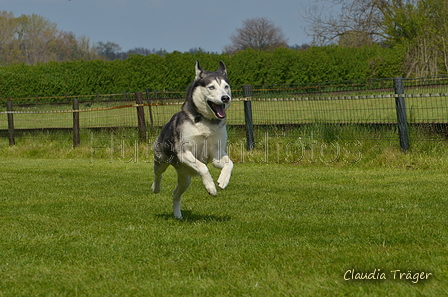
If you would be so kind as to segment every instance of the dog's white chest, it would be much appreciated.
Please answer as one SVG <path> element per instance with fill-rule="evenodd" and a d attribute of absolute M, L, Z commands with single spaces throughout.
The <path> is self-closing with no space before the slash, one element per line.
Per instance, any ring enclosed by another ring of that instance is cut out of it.
<path fill-rule="evenodd" d="M 212 158 L 217 151 L 225 150 L 226 140 L 227 142 L 227 136 L 225 126 L 215 129 L 201 123 L 196 123 L 196 125 L 192 125 L 185 129 L 185 132 L 182 136 L 182 152 L 189 151 L 199 160 L 205 163 L 211 162 Z"/>

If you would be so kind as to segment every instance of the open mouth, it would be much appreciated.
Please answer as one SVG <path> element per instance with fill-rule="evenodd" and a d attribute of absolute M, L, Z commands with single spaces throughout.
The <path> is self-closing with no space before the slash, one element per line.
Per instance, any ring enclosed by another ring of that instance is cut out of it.
<path fill-rule="evenodd" d="M 210 101 L 207 101 L 208 104 L 212 110 L 215 114 L 217 118 L 222 119 L 226 117 L 225 106 L 224 104 L 219 105 L 214 103 Z"/>

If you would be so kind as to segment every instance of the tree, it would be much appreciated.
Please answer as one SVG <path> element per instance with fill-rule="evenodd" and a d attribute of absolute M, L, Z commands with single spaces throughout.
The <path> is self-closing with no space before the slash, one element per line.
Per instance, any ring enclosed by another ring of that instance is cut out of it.
<path fill-rule="evenodd" d="M 386 43 L 391 46 L 404 49 L 406 53 L 403 70 L 405 71 L 405 76 L 415 76 L 419 77 L 444 73 L 448 73 L 448 50 L 446 45 L 448 38 L 448 22 L 447 18 L 448 10 L 448 0 L 410 0 L 406 1 L 400 0 L 387 1 L 383 0 L 377 0 L 380 5 L 378 7 L 382 14 L 383 18 L 381 23 L 381 27 L 386 37 Z"/>
<path fill-rule="evenodd" d="M 306 50 L 310 48 L 312 46 L 309 44 L 305 43 L 301 45 L 296 44 L 292 45 L 289 45 L 288 48 L 296 50 Z"/>
<path fill-rule="evenodd" d="M 137 55 L 146 56 L 154 54 L 154 55 L 165 56 L 167 53 L 167 51 L 163 49 L 156 50 L 155 48 L 151 49 L 140 47 L 135 47 L 127 51 L 120 51 L 121 49 L 117 44 L 109 42 L 105 44 L 100 41 L 100 47 L 96 46 L 96 50 L 104 57 L 110 60 L 118 59 L 119 60 L 124 60 L 128 58 L 132 55 Z"/>
<path fill-rule="evenodd" d="M 22 62 L 28 64 L 34 64 L 39 62 L 58 61 L 63 61 L 75 59 L 95 59 L 99 58 L 95 50 L 91 47 L 89 38 L 83 37 L 78 38 L 72 33 L 58 30 L 56 24 L 41 16 L 35 14 L 29 15 L 22 15 L 16 18 L 12 12 L 0 11 L 0 64 L 5 65 Z"/>
<path fill-rule="evenodd" d="M 12 62 L 19 62 L 20 49 L 19 44 L 16 33 L 17 29 L 17 21 L 14 17 L 12 12 L 1 11 L 0 14 L 0 62 L 3 66 Z"/>
<path fill-rule="evenodd" d="M 89 60 L 98 59 L 100 58 L 97 53 L 96 49 L 93 45 L 92 47 L 92 42 L 89 40 L 91 39 L 86 36 L 82 35 L 83 36 L 77 37 L 77 42 L 75 45 L 72 59 L 78 59 Z"/>
<path fill-rule="evenodd" d="M 21 15 L 17 20 L 17 29 L 18 39 L 20 43 L 20 46 L 24 55 L 25 62 L 29 64 L 34 64 L 38 62 L 47 62 L 54 59 L 49 51 L 49 44 L 56 38 L 57 30 L 57 25 L 45 18 L 35 14 L 30 15 Z"/>
<path fill-rule="evenodd" d="M 109 41 L 106 43 L 99 41 L 96 47 L 98 54 L 105 57 L 109 60 L 114 60 L 118 58 L 119 58 L 119 54 L 121 50 L 121 47 L 117 44 Z"/>
<path fill-rule="evenodd" d="M 406 53 L 403 68 L 404 76 L 424 76 L 442 73 L 448 73 L 448 48 L 447 44 L 448 38 L 448 0 L 324 0 L 319 1 L 324 4 L 321 10 L 308 10 L 305 17 L 309 23 L 308 32 L 313 38 L 313 43 L 317 45 L 323 45 L 336 42 L 344 46 L 361 46 L 370 44 L 374 42 L 398 48 Z M 325 15 L 324 11 L 331 11 Z"/>
<path fill-rule="evenodd" d="M 74 59 L 77 60 L 86 60 L 97 59 L 101 57 L 97 54 L 96 48 L 92 46 L 89 38 L 85 36 L 77 37 L 71 32 L 59 31 L 56 36 L 54 40 L 51 44 L 50 51 L 56 61 L 69 61 Z"/>
<path fill-rule="evenodd" d="M 154 48 L 153 49 L 149 49 L 141 47 L 135 47 L 135 48 L 128 50 L 126 54 L 129 55 L 134 54 L 138 54 L 144 56 L 150 55 L 153 54 L 161 56 L 165 56 L 167 53 L 167 51 L 163 49 L 158 49 L 158 50 Z"/>
<path fill-rule="evenodd" d="M 243 21 L 243 27 L 236 29 L 236 32 L 230 36 L 231 44 L 224 48 L 224 52 L 235 52 L 239 50 L 243 50 L 249 48 L 256 50 L 273 50 L 282 47 L 287 47 L 287 41 L 281 28 L 277 26 L 271 21 L 265 17 L 258 17 L 256 18 L 251 18 Z"/>
<path fill-rule="evenodd" d="M 345 45 L 349 41 L 354 46 L 360 46 L 374 42 L 379 42 L 385 37 L 379 25 L 382 19 L 382 15 L 379 9 L 380 2 L 389 2 L 389 0 L 382 1 L 372 0 L 356 0 L 352 1 L 348 0 L 316 0 L 321 4 L 320 8 L 309 8 L 302 16 L 309 24 L 306 30 L 309 36 L 313 37 L 313 44 L 320 46 L 336 43 L 342 38 Z"/>

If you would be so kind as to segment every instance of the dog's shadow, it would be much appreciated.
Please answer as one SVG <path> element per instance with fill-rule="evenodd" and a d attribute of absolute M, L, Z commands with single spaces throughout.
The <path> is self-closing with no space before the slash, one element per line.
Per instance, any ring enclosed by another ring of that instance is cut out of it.
<path fill-rule="evenodd" d="M 195 214 L 190 210 L 183 210 L 182 212 L 183 218 L 181 219 L 175 219 L 172 213 L 162 214 L 157 214 L 154 216 L 167 220 L 175 220 L 181 222 L 187 223 L 204 222 L 226 222 L 231 220 L 232 219 L 228 216 L 223 216 L 207 215 Z"/>

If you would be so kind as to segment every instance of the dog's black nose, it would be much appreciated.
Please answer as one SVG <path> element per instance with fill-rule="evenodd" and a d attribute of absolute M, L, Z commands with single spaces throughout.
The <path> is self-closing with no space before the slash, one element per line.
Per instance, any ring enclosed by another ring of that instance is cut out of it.
<path fill-rule="evenodd" d="M 224 103 L 228 103 L 230 101 L 230 97 L 227 95 L 223 95 L 221 98 L 222 102 Z"/>

